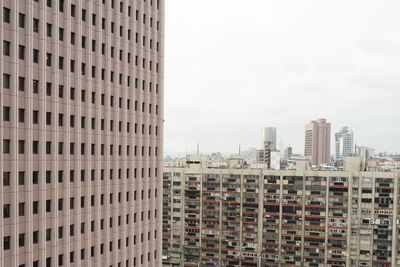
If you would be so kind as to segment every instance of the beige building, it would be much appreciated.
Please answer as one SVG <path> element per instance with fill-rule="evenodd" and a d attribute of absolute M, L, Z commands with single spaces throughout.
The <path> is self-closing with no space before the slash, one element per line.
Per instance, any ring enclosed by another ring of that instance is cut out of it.
<path fill-rule="evenodd" d="M 0 116 L 0 205 L 2 209 L 0 220 L 0 266 L 8 267 L 101 266 L 113 267 L 128 266 L 161 266 L 161 231 L 163 119 L 164 0 L 135 1 L 129 0 L 1 0 L 0 5 L 0 73 L 1 79 Z"/>
<path fill-rule="evenodd" d="M 326 164 L 330 162 L 330 157 L 331 135 L 331 124 L 327 123 L 326 119 L 319 119 L 316 121 L 312 121 L 306 125 L 305 134 L 305 156 L 312 156 L 312 164 L 318 166 L 322 164 Z"/>
<path fill-rule="evenodd" d="M 366 164 L 359 158 L 345 158 L 344 171 L 311 171 L 311 164 L 304 160 L 296 163 L 296 170 L 270 170 L 247 165 L 244 157 L 235 157 L 223 163 L 213 163 L 203 156 L 187 156 L 183 161 L 168 164 L 164 169 L 163 218 L 163 266 L 326 266 L 400 266 L 399 207 L 400 172 L 378 172 L 376 163 Z"/>

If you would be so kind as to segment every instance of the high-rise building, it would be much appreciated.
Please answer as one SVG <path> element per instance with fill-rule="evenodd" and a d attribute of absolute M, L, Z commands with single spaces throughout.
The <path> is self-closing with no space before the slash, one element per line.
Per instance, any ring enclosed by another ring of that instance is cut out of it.
<path fill-rule="evenodd" d="M 353 131 L 346 126 L 339 131 L 335 133 L 335 138 L 336 158 L 337 160 L 354 155 L 353 136 Z"/>
<path fill-rule="evenodd" d="M 277 128 L 275 127 L 264 127 L 266 128 L 262 128 L 262 140 L 261 144 L 263 148 L 264 144 L 264 142 L 267 141 L 272 143 L 272 150 L 274 150 L 274 152 L 277 148 Z"/>
<path fill-rule="evenodd" d="M 305 156 L 312 156 L 312 165 L 319 165 L 329 163 L 330 161 L 331 124 L 327 123 L 326 119 L 319 119 L 316 121 L 312 121 L 306 125 L 305 134 Z"/>
<path fill-rule="evenodd" d="M 143 1 L 125 0 L 29 0 L 24 1 L 1 0 L 0 56 L 1 94 L 0 147 L 0 172 L 2 179 L 0 187 L 0 205 L 3 211 L 0 220 L 0 266 L 161 266 L 161 254 L 163 107 L 164 0 Z"/>
<path fill-rule="evenodd" d="M 253 167 L 245 162 L 244 158 L 232 158 L 219 166 L 201 156 L 189 156 L 177 164 L 170 163 L 164 168 L 163 215 L 163 266 L 217 266 L 355 266 L 400 266 L 399 221 L 399 200 L 400 172 L 379 172 L 375 162 L 370 166 L 359 158 L 344 158 L 344 171 L 314 171 L 308 162 L 296 162 L 296 170 L 275 170 Z"/>

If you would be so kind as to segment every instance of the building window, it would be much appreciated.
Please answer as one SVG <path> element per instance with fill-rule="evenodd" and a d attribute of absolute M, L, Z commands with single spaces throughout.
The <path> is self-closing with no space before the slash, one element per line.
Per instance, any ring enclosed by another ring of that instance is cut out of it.
<path fill-rule="evenodd" d="M 5 154 L 9 154 L 10 152 L 10 139 L 3 139 L 3 153 Z"/>
<path fill-rule="evenodd" d="M 51 228 L 47 229 L 46 230 L 46 241 L 50 241 L 51 239 Z"/>
<path fill-rule="evenodd" d="M 49 37 L 53 36 L 52 35 L 52 24 L 47 23 L 46 26 L 46 35 Z"/>
<path fill-rule="evenodd" d="M 3 109 L 3 121 L 10 121 L 10 107 L 4 106 Z"/>
<path fill-rule="evenodd" d="M 46 141 L 46 153 L 47 155 L 51 154 L 51 142 L 50 141 Z"/>
<path fill-rule="evenodd" d="M 18 77 L 18 90 L 23 92 L 25 89 L 25 77 Z"/>
<path fill-rule="evenodd" d="M 51 125 L 51 112 L 46 112 L 46 125 Z"/>
<path fill-rule="evenodd" d="M 37 33 L 39 32 L 39 19 L 33 18 L 33 31 Z"/>
<path fill-rule="evenodd" d="M 33 203 L 32 210 L 33 214 L 38 214 L 39 212 L 39 202 L 37 201 L 33 201 Z"/>
<path fill-rule="evenodd" d="M 22 60 L 26 59 L 25 58 L 25 46 L 21 45 L 19 45 L 18 48 L 18 58 Z"/>
<path fill-rule="evenodd" d="M 38 244 L 39 240 L 39 231 L 34 231 L 33 234 L 33 238 L 32 241 L 33 239 L 33 244 Z"/>
<path fill-rule="evenodd" d="M 18 203 L 18 215 L 20 216 L 24 216 L 25 214 L 25 203 Z"/>
<path fill-rule="evenodd" d="M 3 55 L 8 56 L 10 56 L 10 42 L 5 40 L 3 40 Z"/>
<path fill-rule="evenodd" d="M 52 54 L 50 53 L 46 53 L 46 65 L 50 67 L 51 65 L 51 60 Z"/>
<path fill-rule="evenodd" d="M 39 88 L 39 81 L 37 80 L 33 80 L 33 92 L 34 94 L 38 94 Z"/>
<path fill-rule="evenodd" d="M 3 9 L 3 21 L 6 23 L 10 23 L 10 9 L 5 7 Z"/>
<path fill-rule="evenodd" d="M 51 200 L 46 200 L 46 212 L 51 212 Z"/>
<path fill-rule="evenodd" d="M 19 140 L 18 143 L 18 153 L 20 154 L 24 154 L 25 142 L 24 140 Z"/>
<path fill-rule="evenodd" d="M 39 141 L 33 141 L 32 148 L 33 154 L 38 154 L 39 150 Z"/>
<path fill-rule="evenodd" d="M 10 216 L 10 204 L 7 204 L 3 205 L 3 218 L 9 218 Z"/>
<path fill-rule="evenodd" d="M 18 171 L 18 185 L 24 185 L 25 183 L 25 173 L 24 171 L 20 171 L 19 173 Z"/>
<path fill-rule="evenodd" d="M 33 110 L 33 114 L 32 118 L 33 124 L 38 124 L 39 118 L 39 111 L 35 110 Z"/>
<path fill-rule="evenodd" d="M 39 63 L 39 50 L 35 49 L 33 49 L 33 63 Z"/>
<path fill-rule="evenodd" d="M 11 246 L 11 238 L 10 236 L 6 236 L 5 238 L 4 236 L 3 249 L 5 250 L 9 250 Z"/>
<path fill-rule="evenodd" d="M 25 26 L 25 15 L 21 13 L 20 12 L 18 18 L 19 26 L 20 28 L 24 28 Z"/>
<path fill-rule="evenodd" d="M 3 88 L 5 88 L 9 89 L 10 87 L 10 76 L 9 74 L 3 73 Z"/>

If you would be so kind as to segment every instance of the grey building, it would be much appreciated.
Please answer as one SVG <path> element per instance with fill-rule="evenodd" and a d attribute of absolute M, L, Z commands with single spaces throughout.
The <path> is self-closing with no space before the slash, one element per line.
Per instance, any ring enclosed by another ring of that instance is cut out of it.
<path fill-rule="evenodd" d="M 346 126 L 339 131 L 335 133 L 335 144 L 336 160 L 339 160 L 345 158 L 343 157 L 348 157 L 354 155 L 354 140 L 353 131 Z"/>

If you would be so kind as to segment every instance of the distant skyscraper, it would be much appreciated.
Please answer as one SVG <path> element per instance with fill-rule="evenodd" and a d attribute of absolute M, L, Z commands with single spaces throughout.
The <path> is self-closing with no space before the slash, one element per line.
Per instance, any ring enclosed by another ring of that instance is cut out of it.
<path fill-rule="evenodd" d="M 305 136 L 305 156 L 311 156 L 313 165 L 318 165 L 322 164 L 329 163 L 330 159 L 330 148 L 331 128 L 331 124 L 326 122 L 326 119 L 319 119 L 316 121 L 312 121 L 306 125 Z"/>
<path fill-rule="evenodd" d="M 353 155 L 353 131 L 346 126 L 339 130 L 341 131 L 335 133 L 335 137 L 336 159 L 338 160 Z"/>
<path fill-rule="evenodd" d="M 264 142 L 267 141 L 272 143 L 273 150 L 276 150 L 277 143 L 276 139 L 277 135 L 277 131 L 276 127 L 266 127 L 262 129 L 262 143 L 261 141 L 262 146 L 264 146 Z"/>

